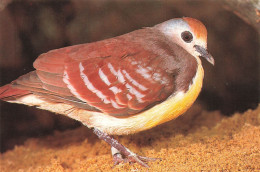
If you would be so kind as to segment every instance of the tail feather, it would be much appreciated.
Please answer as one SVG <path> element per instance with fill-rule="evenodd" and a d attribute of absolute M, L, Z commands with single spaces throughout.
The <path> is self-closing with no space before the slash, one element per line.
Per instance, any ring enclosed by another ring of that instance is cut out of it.
<path fill-rule="evenodd" d="M 22 90 L 17 88 L 13 88 L 11 84 L 7 84 L 7 85 L 0 87 L 0 100 L 8 101 L 17 99 L 18 98 L 22 97 L 26 95 L 31 94 L 31 92 L 27 90 Z"/>

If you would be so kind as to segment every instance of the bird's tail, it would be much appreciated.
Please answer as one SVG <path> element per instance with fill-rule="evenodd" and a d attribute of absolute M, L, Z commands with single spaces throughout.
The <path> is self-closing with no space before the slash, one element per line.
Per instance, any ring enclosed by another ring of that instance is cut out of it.
<path fill-rule="evenodd" d="M 0 100 L 8 101 L 12 100 L 16 100 L 18 98 L 22 97 L 26 95 L 31 94 L 31 92 L 27 90 L 23 90 L 18 88 L 11 87 L 13 86 L 11 84 L 7 84 L 7 85 L 0 87 Z"/>

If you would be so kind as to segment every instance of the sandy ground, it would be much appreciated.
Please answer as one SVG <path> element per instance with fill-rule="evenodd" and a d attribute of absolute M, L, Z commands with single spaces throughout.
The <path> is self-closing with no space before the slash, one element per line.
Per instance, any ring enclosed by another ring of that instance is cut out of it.
<path fill-rule="evenodd" d="M 133 151 L 145 156 L 162 158 L 154 162 L 148 162 L 150 168 L 144 168 L 137 164 L 121 164 L 114 167 L 110 152 L 110 148 L 105 142 L 100 140 L 93 134 L 91 130 L 83 126 L 73 130 L 68 130 L 64 132 L 56 132 L 52 135 L 46 137 L 29 139 L 21 146 L 17 146 L 12 150 L 0 155 L 1 161 L 1 171 L 100 171 L 199 171 L 260 171 L 260 104 L 256 110 L 249 110 L 243 114 L 236 113 L 231 117 L 225 117 L 219 111 L 211 112 L 204 111 L 200 106 L 195 105 L 184 115 L 175 120 L 159 126 L 153 129 L 133 135 L 115 137 L 123 144 Z"/>

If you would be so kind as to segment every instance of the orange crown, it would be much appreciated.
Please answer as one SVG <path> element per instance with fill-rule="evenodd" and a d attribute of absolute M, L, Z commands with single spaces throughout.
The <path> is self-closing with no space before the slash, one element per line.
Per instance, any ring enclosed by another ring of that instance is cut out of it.
<path fill-rule="evenodd" d="M 206 42 L 207 40 L 207 30 L 203 23 L 196 19 L 187 17 L 183 17 L 183 21 L 184 19 L 189 25 L 193 32 L 196 36 L 197 38 L 202 40 Z"/>

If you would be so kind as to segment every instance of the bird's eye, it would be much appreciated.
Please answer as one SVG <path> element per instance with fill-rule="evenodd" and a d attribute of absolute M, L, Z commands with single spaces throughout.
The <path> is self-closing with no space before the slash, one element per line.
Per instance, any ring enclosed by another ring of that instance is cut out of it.
<path fill-rule="evenodd" d="M 193 34 L 192 36 L 191 32 L 187 31 L 185 31 L 181 33 L 181 36 L 183 40 L 187 43 L 190 43 L 193 39 Z"/>

